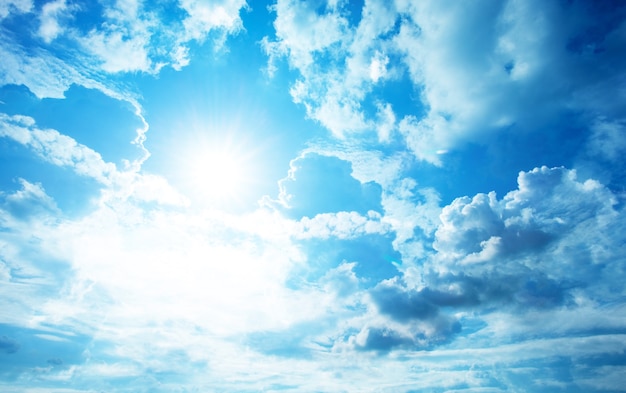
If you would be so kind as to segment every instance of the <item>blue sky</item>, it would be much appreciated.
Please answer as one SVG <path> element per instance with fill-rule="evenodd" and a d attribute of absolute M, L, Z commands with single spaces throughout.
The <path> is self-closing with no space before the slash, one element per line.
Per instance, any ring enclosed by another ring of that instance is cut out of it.
<path fill-rule="evenodd" d="M 372 1 L 116 0 L 73 1 L 0 0 L 0 367 L 0 390 L 7 392 L 570 392 L 625 392 L 626 366 L 626 164 L 626 4 L 609 1 L 454 1 L 422 0 Z"/>

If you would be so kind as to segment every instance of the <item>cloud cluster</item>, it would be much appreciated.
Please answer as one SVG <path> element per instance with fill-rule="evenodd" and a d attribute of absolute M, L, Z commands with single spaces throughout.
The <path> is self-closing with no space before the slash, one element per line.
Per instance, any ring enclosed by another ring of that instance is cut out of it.
<path fill-rule="evenodd" d="M 607 13 L 602 4 L 584 2 L 523 4 L 513 1 L 501 3 L 443 4 L 437 1 L 407 2 L 366 1 L 359 18 L 344 2 L 318 9 L 307 3 L 285 0 L 274 6 L 276 37 L 272 40 L 266 37 L 264 44 L 269 60 L 270 70 L 283 57 L 300 73 L 291 90 L 294 102 L 304 104 L 308 114 L 338 136 L 355 131 L 378 131 L 380 141 L 388 140 L 391 132 L 398 132 L 417 158 L 440 165 L 442 154 L 468 141 L 483 138 L 493 132 L 514 129 L 516 133 L 551 126 L 566 113 L 575 112 L 592 119 L 624 115 L 613 105 L 604 102 L 619 102 L 624 99 L 622 90 L 611 88 L 610 83 L 624 80 L 624 62 L 620 49 L 624 44 L 624 7 L 617 7 Z M 379 98 L 384 89 L 397 81 L 409 79 L 421 100 L 408 109 L 402 100 L 411 102 L 410 97 L 386 97 L 389 101 Z M 304 20 L 312 31 L 303 31 L 300 27 Z M 314 36 L 316 40 L 304 40 L 302 34 Z M 607 66 L 595 67 L 600 62 Z"/>
<path fill-rule="evenodd" d="M 617 208 L 617 197 L 603 185 L 593 179 L 579 180 L 574 170 L 542 167 L 518 174 L 518 188 L 499 200 L 494 193 L 459 198 L 441 209 L 440 221 L 434 233 L 432 251 L 416 260 L 410 257 L 411 248 L 399 248 L 405 265 L 399 267 L 401 274 L 391 279 L 384 280 L 363 293 L 362 304 L 368 311 L 360 317 L 352 319 L 347 332 L 357 329 L 356 333 L 339 336 L 335 347 L 384 352 L 395 350 L 433 350 L 443 345 L 451 345 L 471 334 L 484 334 L 497 340 L 513 335 L 554 334 L 565 335 L 575 332 L 593 334 L 597 326 L 621 325 L 618 321 L 586 324 L 565 322 L 574 316 L 578 320 L 596 313 L 591 304 L 619 301 L 625 293 L 618 282 L 623 276 L 623 236 L 614 234 L 623 232 L 623 211 Z M 561 327 L 553 327 L 543 332 L 541 324 L 557 316 Z M 489 327 L 476 333 L 472 325 L 486 321 Z M 518 318 L 518 326 L 504 322 L 509 316 Z M 525 321 L 529 318 L 544 321 L 530 327 Z"/>

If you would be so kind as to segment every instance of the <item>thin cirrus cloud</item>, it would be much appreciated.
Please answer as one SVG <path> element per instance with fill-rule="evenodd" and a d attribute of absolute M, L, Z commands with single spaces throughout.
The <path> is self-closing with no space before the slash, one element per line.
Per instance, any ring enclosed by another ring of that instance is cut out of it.
<path fill-rule="evenodd" d="M 315 1 L 280 0 L 259 5 L 238 0 L 161 2 L 118 1 L 89 4 L 57 0 L 45 2 L 10 1 L 0 4 L 0 249 L 0 388 L 7 392 L 264 391 L 528 391 L 623 392 L 626 317 L 624 299 L 624 137 L 624 39 L 626 8 L 609 2 L 565 2 Z M 239 200 L 237 193 L 258 194 L 255 203 Z M 227 195 L 217 205 L 201 195 Z M 269 196 L 256 182 L 276 184 Z M 236 155 L 256 157 L 245 168 Z M 186 189 L 177 189 L 177 178 L 188 179 Z M 237 173 L 246 185 L 231 183 Z"/>

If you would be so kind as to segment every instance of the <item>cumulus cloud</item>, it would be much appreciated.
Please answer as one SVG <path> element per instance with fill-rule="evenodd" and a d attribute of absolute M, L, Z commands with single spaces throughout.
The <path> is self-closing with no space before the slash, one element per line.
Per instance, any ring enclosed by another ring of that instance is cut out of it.
<path fill-rule="evenodd" d="M 40 18 L 40 24 L 38 32 L 39 36 L 48 44 L 63 32 L 64 27 L 60 25 L 59 20 L 68 10 L 68 6 L 66 0 L 56 0 L 45 4 L 42 8 Z"/>
<path fill-rule="evenodd" d="M 151 64 L 146 47 L 149 39 L 144 35 L 138 34 L 131 35 L 131 38 L 123 38 L 128 34 L 120 31 L 108 32 L 98 32 L 92 31 L 84 40 L 84 45 L 93 54 L 99 58 L 102 63 L 102 69 L 108 72 L 143 71 L 149 71 L 151 68 Z"/>
<path fill-rule="evenodd" d="M 294 101 L 305 105 L 308 115 L 342 138 L 347 132 L 380 130 L 383 142 L 393 130 L 398 130 L 408 146 L 419 159 L 442 165 L 442 154 L 463 144 L 469 139 L 485 139 L 492 133 L 512 128 L 519 133 L 538 127 L 551 127 L 553 121 L 568 112 L 601 116 L 623 116 L 612 104 L 604 105 L 598 97 L 611 97 L 610 102 L 623 101 L 623 91 L 607 84 L 608 79 L 620 84 L 624 77 L 623 59 L 618 48 L 623 46 L 624 7 L 618 7 L 610 13 L 603 12 L 603 5 L 583 2 L 522 4 L 515 1 L 501 3 L 443 4 L 437 1 L 411 2 L 366 1 L 359 20 L 351 25 L 348 8 L 341 5 L 314 10 L 312 6 L 290 1 L 278 1 L 276 6 L 275 39 L 265 38 L 264 44 L 271 68 L 276 66 L 277 58 L 286 57 L 288 63 L 300 73 L 291 90 Z M 421 97 L 421 105 L 415 105 L 401 118 L 393 113 L 389 102 L 382 102 L 387 122 L 372 116 L 363 108 L 375 97 L 381 82 L 408 77 Z M 307 20 L 307 26 L 323 28 L 324 33 L 298 28 L 301 20 Z M 595 67 L 598 61 L 611 66 Z M 316 40 L 304 39 L 305 33 Z M 598 18 L 581 18 L 590 14 Z"/>
<path fill-rule="evenodd" d="M 389 231 L 390 227 L 381 221 L 381 214 L 370 210 L 365 217 L 354 211 L 349 212 L 327 213 L 317 214 L 313 218 L 303 217 L 300 221 L 300 227 L 295 236 L 299 238 L 327 238 L 331 236 L 341 239 L 345 239 L 361 237 L 368 234 L 385 233 Z"/>
<path fill-rule="evenodd" d="M 454 264 L 465 265 L 465 269 L 471 269 L 471 264 L 489 261 L 498 258 L 520 255 L 526 252 L 539 252 L 552 243 L 562 239 L 591 225 L 601 228 L 606 225 L 619 214 L 613 209 L 617 201 L 613 194 L 604 186 L 592 179 L 579 181 L 575 171 L 562 168 L 553 168 L 541 167 L 528 172 L 521 172 L 518 178 L 518 190 L 510 192 L 499 202 L 494 194 L 479 194 L 472 198 L 466 197 L 457 199 L 451 204 L 443 209 L 441 216 L 442 223 L 436 233 L 435 247 L 439 252 L 441 258 Z"/>
<path fill-rule="evenodd" d="M 518 174 L 518 188 L 499 200 L 494 193 L 459 198 L 441 210 L 440 221 L 433 236 L 433 250 L 421 253 L 421 265 L 403 255 L 406 266 L 401 268 L 402 274 L 392 279 L 382 281 L 367 292 L 368 313 L 351 326 L 360 330 L 345 342 L 338 340 L 337 346 L 347 345 L 353 349 L 382 351 L 411 349 L 432 350 L 462 339 L 465 327 L 473 318 L 458 317 L 476 313 L 491 326 L 483 334 L 490 332 L 499 336 L 531 331 L 537 332 L 541 327 L 523 326 L 504 328 L 507 312 L 518 316 L 522 324 L 530 312 L 535 318 L 551 318 L 558 314 L 561 321 L 567 320 L 569 315 L 596 313 L 588 304 L 604 299 L 619 299 L 624 295 L 615 278 L 623 276 L 622 240 L 605 235 L 621 230 L 623 213 L 616 209 L 617 200 L 611 191 L 594 179 L 579 180 L 575 170 L 542 167 Z M 594 330 L 579 324 L 573 325 L 563 322 L 561 328 L 565 330 Z M 404 254 L 411 254 L 411 248 L 397 248 Z M 602 322 L 601 326 L 608 326 L 613 322 Z"/>
<path fill-rule="evenodd" d="M 285 212 L 290 215 L 300 217 L 306 216 L 311 218 L 320 213 L 334 213 L 344 211 L 353 211 L 365 215 L 371 210 L 376 211 L 380 210 L 381 187 L 375 183 L 371 182 L 362 183 L 353 177 L 350 163 L 335 157 L 329 157 L 306 152 L 297 158 L 291 161 L 288 177 L 279 181 L 280 192 L 278 201 L 268 203 L 286 208 Z"/>
<path fill-rule="evenodd" d="M 460 331 L 461 326 L 455 318 L 439 312 L 440 304 L 440 297 L 428 290 L 422 291 L 411 290 L 396 279 L 391 279 L 382 282 L 369 291 L 370 312 L 366 317 L 364 325 L 358 333 L 348 338 L 347 344 L 357 350 L 387 351 L 400 349 L 409 350 L 427 350 L 443 344 L 452 339 Z"/>
<path fill-rule="evenodd" d="M 180 7 L 187 12 L 188 16 L 183 22 L 186 30 L 187 39 L 193 39 L 200 40 L 204 39 L 209 32 L 216 29 L 221 29 L 230 34 L 236 33 L 243 28 L 242 22 L 238 13 L 247 6 L 245 0 L 226 0 L 215 2 L 209 2 L 201 0 L 183 0 Z"/>
<path fill-rule="evenodd" d="M 436 232 L 433 246 L 436 252 L 418 275 L 422 278 L 411 282 L 411 273 L 407 271 L 407 281 L 420 290 L 432 290 L 460 305 L 498 304 L 531 308 L 573 307 L 584 297 L 594 298 L 620 296 L 621 291 L 609 296 L 604 289 L 616 274 L 621 276 L 620 241 L 603 235 L 618 230 L 622 213 L 615 209 L 617 199 L 607 188 L 594 180 L 578 180 L 575 171 L 562 168 L 541 167 L 528 172 L 521 172 L 518 179 L 519 189 L 510 192 L 499 201 L 494 193 L 459 198 L 443 209 L 440 217 L 441 223 Z"/>

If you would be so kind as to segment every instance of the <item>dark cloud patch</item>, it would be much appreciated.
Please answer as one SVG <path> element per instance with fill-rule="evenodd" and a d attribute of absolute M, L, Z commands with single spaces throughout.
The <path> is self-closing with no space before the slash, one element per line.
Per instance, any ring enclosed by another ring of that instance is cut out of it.
<path fill-rule="evenodd" d="M 356 350 L 365 351 L 387 352 L 393 350 L 403 349 L 404 350 L 431 350 L 452 340 L 461 330 L 461 325 L 456 319 L 447 317 L 439 316 L 426 323 L 411 324 L 405 325 L 396 325 L 392 324 L 377 326 L 365 326 L 356 336 L 351 339 L 353 345 Z"/>
<path fill-rule="evenodd" d="M 456 318 L 441 313 L 440 308 L 444 305 L 461 303 L 464 301 L 453 294 L 447 294 L 429 289 L 419 290 L 409 289 L 397 279 L 383 281 L 369 292 L 372 305 L 382 319 L 374 318 L 370 324 L 365 325 L 357 335 L 352 338 L 353 347 L 358 350 L 379 351 L 384 352 L 396 349 L 417 350 L 428 350 L 448 342 L 461 331 L 461 325 Z"/>
<path fill-rule="evenodd" d="M 356 348 L 363 350 L 384 351 L 388 351 L 394 348 L 401 347 L 412 347 L 414 342 L 410 337 L 400 335 L 399 333 L 388 328 L 367 328 L 365 335 L 365 342 L 357 344 Z"/>
<path fill-rule="evenodd" d="M 15 353 L 20 349 L 20 345 L 15 339 L 5 336 L 0 336 L 0 351 L 5 353 L 7 354 L 11 354 Z"/>
<path fill-rule="evenodd" d="M 47 360 L 47 363 L 53 366 L 61 366 L 63 363 L 62 359 L 58 358 L 52 358 Z"/>
<path fill-rule="evenodd" d="M 615 31 L 622 23 L 626 17 L 626 5 L 617 1 L 605 1 L 583 2 L 577 2 L 578 4 L 570 5 L 570 8 L 578 8 L 578 12 L 584 12 L 589 17 L 584 19 L 579 28 L 579 30 L 570 35 L 567 41 L 566 48 L 575 54 L 582 55 L 599 54 L 607 51 L 607 36 Z"/>
<path fill-rule="evenodd" d="M 370 292 L 373 302 L 381 313 L 389 316 L 396 321 L 405 322 L 414 319 L 425 320 L 432 319 L 438 315 L 438 308 L 424 297 L 422 292 L 416 291 L 407 291 L 397 286 L 384 284 L 376 287 Z"/>
<path fill-rule="evenodd" d="M 312 217 L 320 213 L 330 213 L 344 211 L 354 211 L 364 215 L 370 210 L 381 211 L 381 187 L 374 182 L 362 183 L 352 177 L 352 168 L 350 163 L 335 157 L 330 157 L 313 154 L 308 154 L 292 161 L 289 177 L 280 182 L 281 201 L 288 207 L 284 212 L 293 218 Z"/>

